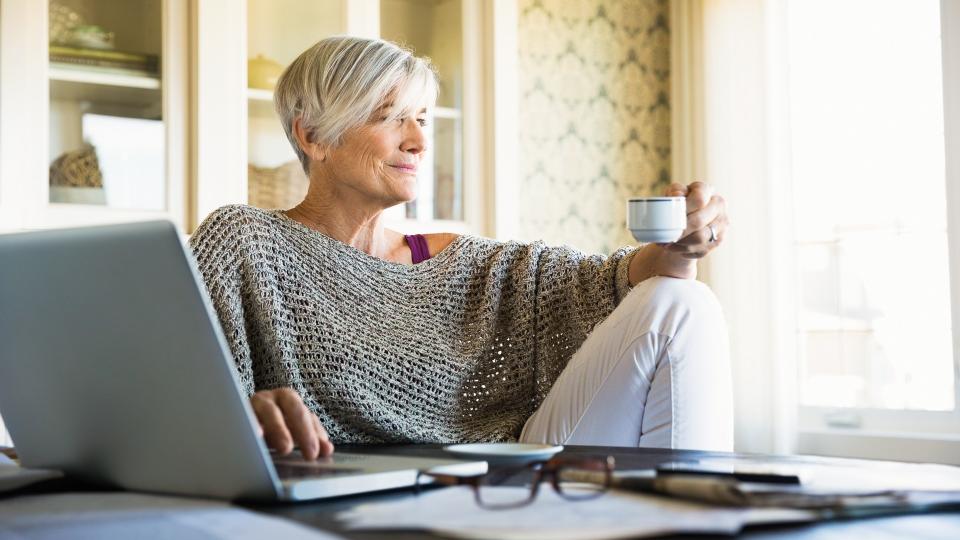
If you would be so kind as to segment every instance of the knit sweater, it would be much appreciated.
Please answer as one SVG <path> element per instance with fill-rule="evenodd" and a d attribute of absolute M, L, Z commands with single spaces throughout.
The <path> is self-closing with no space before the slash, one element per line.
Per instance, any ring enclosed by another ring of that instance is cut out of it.
<path fill-rule="evenodd" d="M 246 392 L 292 386 L 320 419 L 334 443 L 513 441 L 592 328 L 610 314 L 629 289 L 628 269 L 633 250 L 624 247 L 608 257 L 584 254 L 569 247 L 549 247 L 541 243 L 502 242 L 468 235 L 460 236 L 430 259 L 414 266 L 384 261 L 302 225 L 280 212 L 233 204 L 214 211 L 197 229 L 190 243 Z"/>

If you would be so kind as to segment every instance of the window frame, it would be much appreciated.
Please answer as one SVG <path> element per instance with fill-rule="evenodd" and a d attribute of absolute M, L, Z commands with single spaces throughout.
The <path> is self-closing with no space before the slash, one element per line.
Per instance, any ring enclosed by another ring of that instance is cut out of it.
<path fill-rule="evenodd" d="M 803 405 L 797 400 L 797 452 L 806 453 L 920 461 L 932 461 L 960 464 L 960 4 L 948 0 L 940 0 L 943 89 L 946 203 L 952 330 L 955 404 L 952 411 L 893 410 L 867 408 L 838 408 Z"/>

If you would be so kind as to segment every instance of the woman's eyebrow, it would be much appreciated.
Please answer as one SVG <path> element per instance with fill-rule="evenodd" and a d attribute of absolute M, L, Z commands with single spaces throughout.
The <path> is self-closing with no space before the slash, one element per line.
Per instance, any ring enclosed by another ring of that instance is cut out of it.
<path fill-rule="evenodd" d="M 377 108 L 377 112 L 379 112 L 390 109 L 394 106 L 394 102 L 385 103 Z M 422 107 L 416 114 L 426 114 L 428 111 L 428 107 Z"/>

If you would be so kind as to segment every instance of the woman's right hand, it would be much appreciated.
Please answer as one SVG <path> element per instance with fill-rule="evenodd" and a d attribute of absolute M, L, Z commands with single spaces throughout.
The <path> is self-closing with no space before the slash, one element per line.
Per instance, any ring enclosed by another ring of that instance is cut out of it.
<path fill-rule="evenodd" d="M 268 447 L 283 455 L 289 454 L 297 446 L 304 458 L 310 460 L 331 455 L 335 449 L 317 416 L 310 412 L 297 392 L 290 388 L 278 388 L 278 389 L 258 391 L 249 399 Z"/>

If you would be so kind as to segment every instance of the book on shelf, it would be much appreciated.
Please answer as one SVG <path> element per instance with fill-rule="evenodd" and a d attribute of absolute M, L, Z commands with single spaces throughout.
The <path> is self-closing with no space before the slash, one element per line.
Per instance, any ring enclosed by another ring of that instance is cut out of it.
<path fill-rule="evenodd" d="M 50 62 L 65 65 L 122 69 L 156 75 L 159 71 L 159 58 L 155 55 L 110 50 L 90 49 L 51 44 L 49 48 Z"/>

